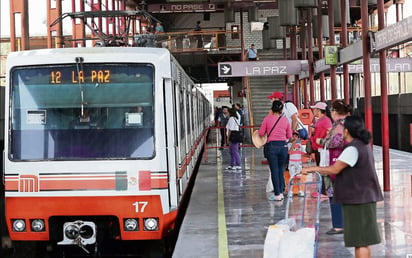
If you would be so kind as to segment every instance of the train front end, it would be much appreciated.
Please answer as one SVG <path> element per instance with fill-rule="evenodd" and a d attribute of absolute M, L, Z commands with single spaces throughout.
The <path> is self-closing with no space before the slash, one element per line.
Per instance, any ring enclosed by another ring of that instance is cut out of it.
<path fill-rule="evenodd" d="M 173 148 L 167 148 L 174 136 L 165 134 L 168 125 L 165 121 L 165 85 L 163 78 L 168 77 L 170 56 L 167 51 L 130 48 L 87 48 L 18 52 L 9 57 L 7 64 L 5 161 L 5 185 L 6 221 L 12 241 L 52 241 L 61 245 L 77 245 L 83 248 L 103 238 L 125 240 L 162 239 L 173 227 L 177 212 L 178 200 L 175 193 L 176 169 L 174 162 L 168 162 L 167 158 L 174 155 Z"/>

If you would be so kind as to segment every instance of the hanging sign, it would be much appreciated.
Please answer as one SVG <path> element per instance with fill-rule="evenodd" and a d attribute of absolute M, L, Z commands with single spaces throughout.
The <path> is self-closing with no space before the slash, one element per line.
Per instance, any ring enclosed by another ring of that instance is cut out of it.
<path fill-rule="evenodd" d="M 309 70 L 308 60 L 277 60 L 275 61 L 255 61 L 233 62 L 228 62 L 218 63 L 218 69 L 219 77 L 232 77 L 255 76 L 268 76 L 285 75 L 300 74 L 305 72 Z"/>
<path fill-rule="evenodd" d="M 338 47 L 336 46 L 325 46 L 324 48 L 325 54 L 324 52 L 325 60 L 325 64 L 328 65 L 337 65 L 338 63 Z"/>

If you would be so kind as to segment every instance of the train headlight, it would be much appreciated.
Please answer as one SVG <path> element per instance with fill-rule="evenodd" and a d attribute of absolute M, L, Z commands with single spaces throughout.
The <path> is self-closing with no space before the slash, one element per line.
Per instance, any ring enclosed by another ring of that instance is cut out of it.
<path fill-rule="evenodd" d="M 73 224 L 71 224 L 64 228 L 64 233 L 67 238 L 72 240 L 76 239 L 79 235 L 80 234 L 80 230 L 79 227 Z"/>
<path fill-rule="evenodd" d="M 12 224 L 13 226 L 13 231 L 18 232 L 22 232 L 26 230 L 26 224 L 24 220 L 22 219 L 17 219 L 15 220 L 14 220 Z"/>
<path fill-rule="evenodd" d="M 137 231 L 138 229 L 138 223 L 137 219 L 134 219 L 130 218 L 128 219 L 124 219 L 124 230 L 127 231 Z"/>
<path fill-rule="evenodd" d="M 40 219 L 35 219 L 31 221 L 31 230 L 35 232 L 41 232 L 45 231 L 45 225 L 44 220 Z"/>
<path fill-rule="evenodd" d="M 144 221 L 144 227 L 146 231 L 153 231 L 158 230 L 158 218 L 145 218 Z"/>

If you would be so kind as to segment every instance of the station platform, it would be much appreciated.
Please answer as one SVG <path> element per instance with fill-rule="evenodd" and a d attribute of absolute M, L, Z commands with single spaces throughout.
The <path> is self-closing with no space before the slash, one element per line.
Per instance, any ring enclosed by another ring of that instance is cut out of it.
<path fill-rule="evenodd" d="M 181 227 L 179 235 L 173 255 L 174 258 L 193 257 L 207 258 L 211 257 L 227 258 L 244 258 L 263 257 L 265 237 L 269 226 L 275 224 L 285 217 L 286 205 L 286 198 L 282 201 L 269 201 L 267 197 L 266 188 L 269 172 L 268 165 L 263 163 L 263 149 L 257 149 L 253 147 L 241 147 L 242 169 L 232 172 L 224 169 L 230 163 L 229 149 L 207 148 L 198 172 L 187 212 Z M 384 192 L 384 201 L 377 204 L 378 221 L 382 240 L 380 244 L 371 246 L 372 257 L 412 257 L 412 172 L 409 161 L 412 157 L 412 153 L 390 150 L 390 182 L 391 190 Z M 354 257 L 354 248 L 345 248 L 343 240 L 343 234 L 331 235 L 325 234 L 332 226 L 328 198 L 322 198 L 320 204 L 320 218 L 318 240 L 317 257 L 333 258 Z M 316 216 L 317 199 L 306 193 L 306 197 L 293 196 L 289 208 L 290 213 L 288 217 L 298 217 L 302 212 L 302 204 L 306 203 L 305 214 Z M 381 186 L 383 188 L 382 149 L 378 146 L 373 146 L 376 167 Z M 298 243 L 290 243 L 290 248 L 296 248 Z M 209 144 L 217 147 L 217 141 Z M 304 219 L 308 224 L 312 218 Z"/>

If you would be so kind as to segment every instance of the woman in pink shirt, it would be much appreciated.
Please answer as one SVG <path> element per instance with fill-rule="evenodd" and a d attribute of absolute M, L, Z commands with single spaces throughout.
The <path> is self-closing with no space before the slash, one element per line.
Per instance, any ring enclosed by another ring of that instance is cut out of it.
<path fill-rule="evenodd" d="M 267 134 L 268 138 L 267 142 L 264 147 L 264 156 L 268 161 L 271 173 L 271 177 L 274 191 L 274 195 L 269 196 L 269 200 L 274 200 L 279 201 L 283 200 L 283 192 L 285 188 L 284 174 L 284 169 L 287 159 L 288 150 L 287 145 L 287 141 L 292 137 L 292 133 L 290 123 L 286 117 L 281 116 L 283 105 L 281 101 L 273 101 L 271 109 L 273 113 L 266 116 L 263 121 L 259 130 L 259 135 L 263 136 L 263 135 Z"/>
<path fill-rule="evenodd" d="M 317 119 L 316 123 L 312 126 L 314 126 L 314 130 L 312 135 L 310 139 L 311 146 L 314 154 L 315 154 L 316 165 L 319 165 L 320 161 L 320 154 L 318 150 L 323 148 L 323 146 L 317 142 L 317 139 L 321 138 L 325 138 L 328 132 L 332 127 L 332 119 L 326 103 L 322 102 L 317 102 L 315 105 L 311 106 L 314 115 Z"/>

